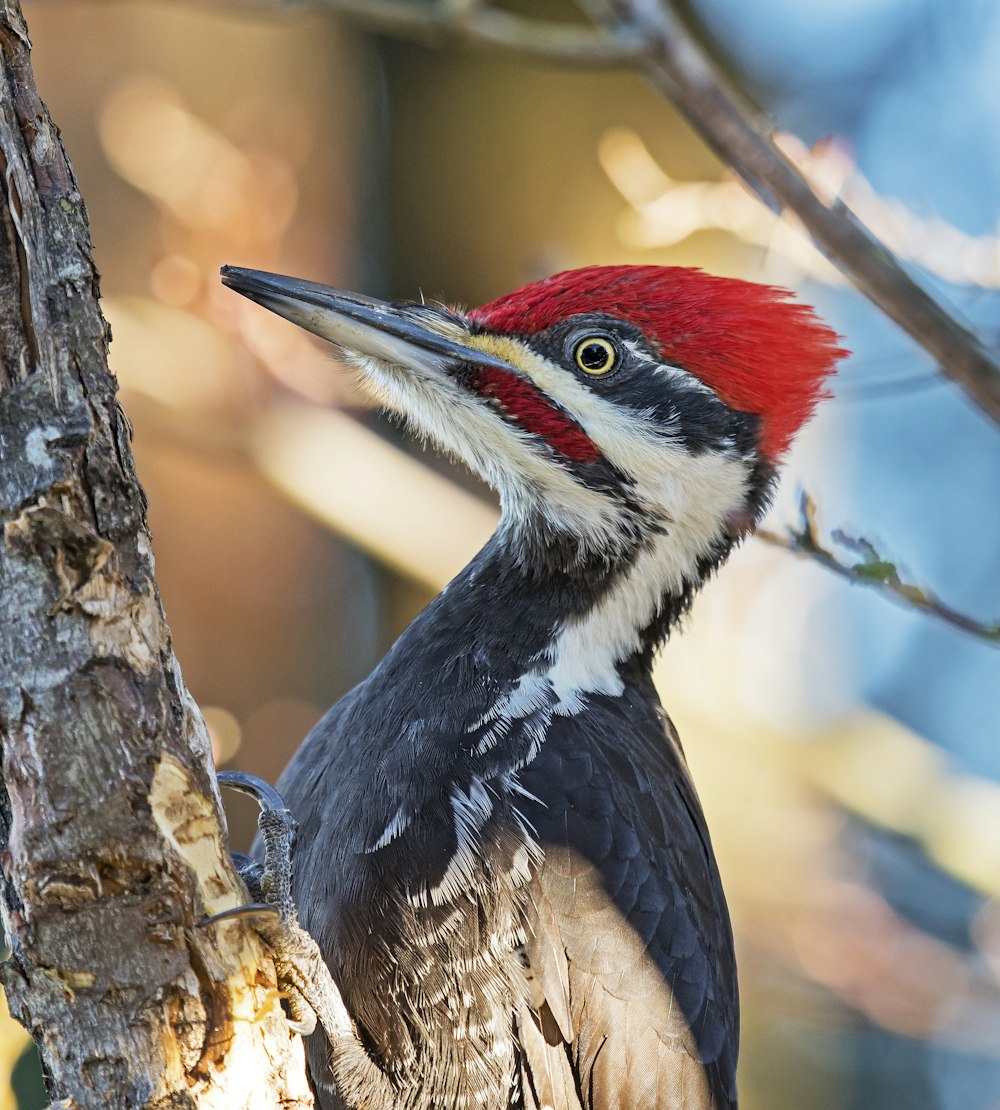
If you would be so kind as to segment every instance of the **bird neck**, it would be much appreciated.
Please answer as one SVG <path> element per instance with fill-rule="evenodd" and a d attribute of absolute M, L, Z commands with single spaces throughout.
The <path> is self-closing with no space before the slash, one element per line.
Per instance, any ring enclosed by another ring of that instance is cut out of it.
<path fill-rule="evenodd" d="M 578 542 L 538 526 L 514 525 L 507 519 L 479 554 L 412 623 L 373 674 L 355 711 L 374 714 L 374 723 L 353 722 L 359 734 L 399 736 L 392 753 L 408 774 L 382 777 L 387 796 L 364 842 L 378 850 L 405 834 L 423 800 L 447 792 L 456 816 L 456 852 L 446 868 L 420 894 L 421 904 L 444 904 L 455 898 L 471 849 L 493 807 L 492 798 L 523 793 L 518 776 L 566 722 L 626 693 L 634 702 L 657 702 L 649 674 L 655 650 L 685 609 L 701 580 L 725 554 L 731 541 L 720 540 L 709 556 L 683 554 L 690 549 L 665 529 L 636 536 L 610 553 L 583 548 Z M 419 767 L 419 797 L 413 796 L 413 767 Z M 408 784 L 408 794 L 392 790 L 392 782 Z"/>
<path fill-rule="evenodd" d="M 503 522 L 491 541 L 435 602 L 436 619 L 463 620 L 462 635 L 473 651 L 479 650 L 514 683 L 529 675 L 545 683 L 560 713 L 577 713 L 587 695 L 620 695 L 635 667 L 648 672 L 655 651 L 687 609 L 698 586 L 727 553 L 732 542 L 721 534 L 710 546 L 696 548 L 667 526 L 638 533 L 613 551 L 582 549 L 579 542 L 525 522 Z"/>

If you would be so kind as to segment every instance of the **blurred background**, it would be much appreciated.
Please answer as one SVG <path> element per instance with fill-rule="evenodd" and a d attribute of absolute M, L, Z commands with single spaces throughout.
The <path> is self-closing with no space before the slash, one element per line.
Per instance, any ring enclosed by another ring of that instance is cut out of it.
<path fill-rule="evenodd" d="M 682 263 L 795 288 L 837 327 L 855 354 L 792 457 L 771 525 L 795 524 L 798 488 L 816 497 L 821 528 L 867 537 L 910 578 L 979 619 L 1000 619 L 1000 432 L 813 252 L 792 221 L 768 214 L 638 76 L 531 65 L 481 50 L 435 50 L 366 35 L 319 7 L 246 12 L 232 4 L 131 4 L 26 0 L 39 88 L 59 124 L 89 209 L 123 403 L 134 425 L 137 467 L 149 497 L 159 582 L 184 674 L 210 725 L 218 763 L 274 779 L 321 711 L 370 670 L 394 637 L 488 536 L 496 515 L 490 492 L 405 440 L 363 398 L 327 348 L 218 285 L 221 263 L 282 271 L 380 295 L 476 304 L 560 267 L 621 261 Z M 711 584 L 658 666 L 664 701 L 684 740 L 717 846 L 737 933 L 745 1016 L 740 1085 L 745 1109 L 1000 1108 L 1000 651 L 755 540 Z M 832 192 L 840 194 L 946 299 L 995 339 L 1000 278 L 1000 7 L 986 0 L 686 0 L 720 56 L 778 123 L 786 149 Z M 22 1031 L 7 1018 L 0 1025 L 0 1110 L 45 1106 Z M 235 846 L 249 842 L 254 814 L 235 803 L 229 811 Z M 521 12 L 573 19 L 570 3 L 524 0 Z"/>

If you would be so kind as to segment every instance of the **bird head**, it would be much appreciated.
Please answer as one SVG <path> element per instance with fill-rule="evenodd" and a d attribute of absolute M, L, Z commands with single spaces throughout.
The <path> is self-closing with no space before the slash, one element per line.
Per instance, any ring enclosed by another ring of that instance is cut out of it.
<path fill-rule="evenodd" d="M 582 553 L 620 552 L 653 531 L 683 533 L 688 563 L 713 565 L 736 538 L 753 527 L 766 506 L 778 463 L 820 397 L 840 355 L 836 336 L 807 306 L 794 302 L 783 290 L 678 267 L 602 266 L 558 273 L 468 312 L 422 303 L 387 303 L 292 278 L 225 266 L 224 284 L 340 347 L 383 405 L 403 415 L 415 430 L 464 462 L 499 492 L 508 530 L 574 542 Z"/>

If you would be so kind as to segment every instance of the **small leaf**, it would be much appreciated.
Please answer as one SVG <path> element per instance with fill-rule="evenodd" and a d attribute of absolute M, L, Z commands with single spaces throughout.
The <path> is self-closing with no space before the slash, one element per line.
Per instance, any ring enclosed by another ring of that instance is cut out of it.
<path fill-rule="evenodd" d="M 897 569 L 893 563 L 881 558 L 871 558 L 853 565 L 851 569 L 859 577 L 871 582 L 892 583 L 898 582 L 899 578 Z"/>

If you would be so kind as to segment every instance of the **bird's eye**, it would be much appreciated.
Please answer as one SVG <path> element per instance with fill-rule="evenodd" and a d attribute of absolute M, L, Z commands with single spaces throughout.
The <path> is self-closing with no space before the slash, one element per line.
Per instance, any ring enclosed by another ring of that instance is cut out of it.
<path fill-rule="evenodd" d="M 615 348 L 609 340 L 600 336 L 590 336 L 577 343 L 574 350 L 574 356 L 577 366 L 586 373 L 590 375 L 599 376 L 607 373 L 614 368 L 617 358 L 617 353 Z"/>

